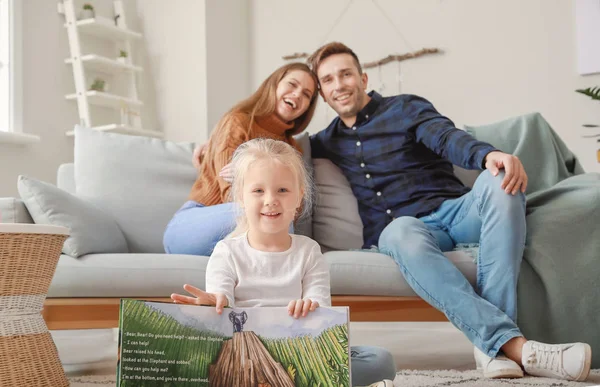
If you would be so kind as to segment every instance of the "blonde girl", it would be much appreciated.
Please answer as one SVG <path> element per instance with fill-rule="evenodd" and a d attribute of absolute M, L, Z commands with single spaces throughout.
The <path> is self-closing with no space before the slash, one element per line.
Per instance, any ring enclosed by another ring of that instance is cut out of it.
<path fill-rule="evenodd" d="M 284 142 L 270 139 L 254 139 L 241 145 L 234 154 L 232 165 L 234 175 L 231 194 L 238 207 L 237 227 L 232 236 L 217 243 L 208 263 L 206 274 L 206 292 L 187 284 L 183 288 L 194 297 L 176 294 L 171 295 L 174 302 L 199 305 L 215 305 L 217 313 L 222 313 L 224 307 L 244 307 L 287 306 L 289 315 L 298 318 L 304 317 L 320 306 L 331 306 L 329 269 L 319 245 L 310 238 L 289 233 L 290 224 L 303 212 L 311 208 L 312 186 L 299 153 L 292 147 Z M 351 347 L 351 364 L 353 385 L 393 386 L 390 381 L 395 375 L 395 366 L 391 354 L 381 347 Z"/>

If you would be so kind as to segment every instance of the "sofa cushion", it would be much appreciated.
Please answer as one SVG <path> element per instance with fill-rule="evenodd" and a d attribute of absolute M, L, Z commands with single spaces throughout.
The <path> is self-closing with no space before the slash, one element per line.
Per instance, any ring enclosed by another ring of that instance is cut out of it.
<path fill-rule="evenodd" d="M 131 136 L 113 133 L 107 133 L 80 127 L 75 127 L 75 183 L 77 196 L 89 201 L 106 211 L 115 219 L 122 231 L 132 253 L 163 253 L 163 234 L 166 226 L 174 214 L 185 202 L 198 173 L 191 162 L 194 143 L 177 143 L 146 137 Z"/>
<path fill-rule="evenodd" d="M 184 292 L 182 286 L 187 283 L 204 289 L 206 267 L 209 257 L 187 255 L 145 254 L 88 254 L 77 259 L 66 255 L 61 256 L 49 289 L 48 297 L 168 297 L 175 292 L 180 293 Z"/>
<path fill-rule="evenodd" d="M 69 193 L 58 188 L 54 185 L 24 176 L 19 176 L 17 185 L 19 193 L 35 223 L 40 224 L 48 224 L 66 227 L 70 229 L 70 237 L 64 242 L 63 253 L 76 257 L 86 254 L 98 252 L 115 253 L 127 253 L 128 249 L 124 236 L 114 219 L 109 215 L 88 202 L 84 201 Z"/>
<path fill-rule="evenodd" d="M 60 165 L 57 171 L 57 187 L 72 194 L 76 194 L 76 190 L 74 176 L 74 163 L 66 163 Z"/>
<path fill-rule="evenodd" d="M 182 284 L 187 283 L 205 289 L 205 272 L 209 257 L 184 255 L 146 254 L 91 254 L 76 259 L 65 255 L 61 256 L 49 290 L 48 297 L 169 297 L 172 292 L 182 292 Z M 324 254 L 330 266 L 332 295 L 411 296 L 415 294 L 405 280 L 393 259 L 386 255 L 368 251 L 336 251 Z M 476 267 L 471 256 L 462 251 L 444 253 L 457 267 L 474 286 L 476 279 Z"/>
<path fill-rule="evenodd" d="M 0 198 L 0 223 L 33 223 L 33 220 L 26 207 L 23 201 L 20 199 L 9 197 L 4 198 Z"/>
<path fill-rule="evenodd" d="M 314 177 L 316 189 L 316 201 L 313 216 L 313 238 L 320 244 L 323 251 L 359 249 L 363 246 L 363 226 L 358 211 L 358 205 L 349 183 L 339 168 L 327 159 L 313 159 Z"/>

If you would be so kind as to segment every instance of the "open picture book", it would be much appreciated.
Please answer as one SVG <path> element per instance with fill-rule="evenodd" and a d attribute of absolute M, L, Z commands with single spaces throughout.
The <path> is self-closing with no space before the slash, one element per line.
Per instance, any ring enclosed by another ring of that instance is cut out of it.
<path fill-rule="evenodd" d="M 120 309 L 119 360 L 117 367 L 117 386 L 254 386 L 258 387 L 317 386 L 350 386 L 349 311 L 347 307 L 320 307 L 306 316 L 298 319 L 289 316 L 286 307 L 238 308 L 225 308 L 220 316 L 214 307 L 122 299 Z"/>

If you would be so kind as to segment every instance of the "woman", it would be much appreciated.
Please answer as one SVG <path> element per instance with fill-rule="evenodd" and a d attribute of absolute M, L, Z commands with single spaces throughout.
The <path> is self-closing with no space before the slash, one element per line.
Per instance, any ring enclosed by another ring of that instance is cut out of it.
<path fill-rule="evenodd" d="M 273 72 L 249 98 L 239 103 L 226 113 L 213 131 L 200 161 L 198 177 L 191 191 L 189 199 L 175 215 L 165 230 L 163 241 L 166 253 L 210 256 L 215 245 L 235 228 L 235 208 L 229 197 L 230 183 L 221 176 L 223 168 L 230 163 L 233 154 L 239 145 L 254 138 L 268 138 L 284 141 L 301 151 L 292 137 L 301 132 L 307 127 L 314 113 L 317 100 L 317 79 L 306 64 L 292 63 L 283 66 Z"/>

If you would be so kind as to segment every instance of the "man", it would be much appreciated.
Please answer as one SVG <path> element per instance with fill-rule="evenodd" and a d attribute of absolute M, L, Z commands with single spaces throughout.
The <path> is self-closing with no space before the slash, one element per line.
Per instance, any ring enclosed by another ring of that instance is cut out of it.
<path fill-rule="evenodd" d="M 475 360 L 486 378 L 517 378 L 523 376 L 523 370 L 532 375 L 581 381 L 586 379 L 590 369 L 591 347 L 583 343 L 552 345 L 526 340 L 516 325 L 517 303 L 516 287 L 525 243 L 525 192 L 527 185 L 527 174 L 517 157 L 504 153 L 456 128 L 449 119 L 439 114 L 429 101 L 414 95 L 401 95 L 385 98 L 373 91 L 366 95 L 368 76 L 362 72 L 357 55 L 342 43 L 333 42 L 320 48 L 307 60 L 319 79 L 321 96 L 339 115 L 327 128 L 311 137 L 312 158 L 328 158 L 339 167 L 347 178 L 357 199 L 364 228 L 365 247 L 375 246 L 395 260 L 408 283 L 419 296 L 444 313 L 453 324 L 465 334 L 474 345 Z M 476 290 L 442 252 L 451 249 L 458 243 L 480 243 Z M 470 191 L 453 173 L 453 163 L 467 169 L 484 169 Z"/>

